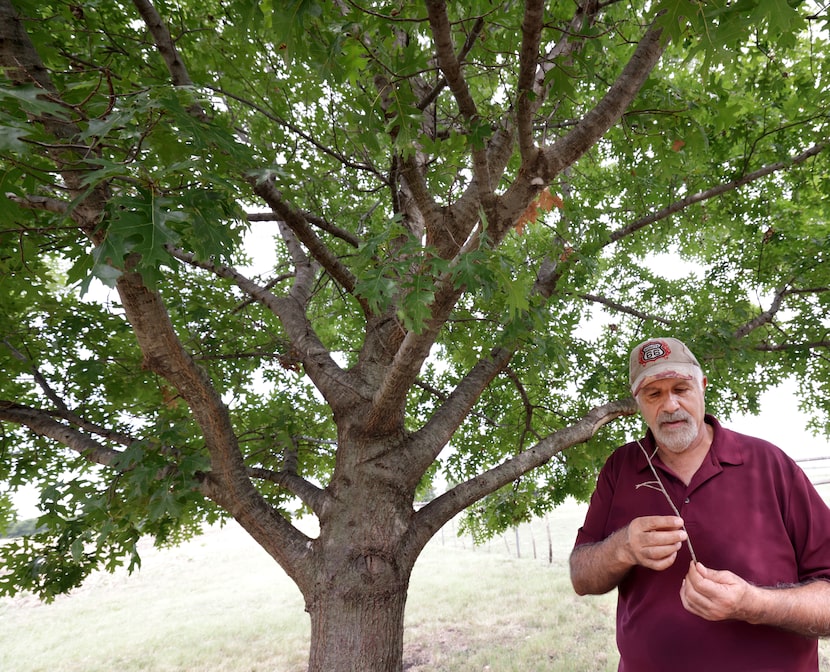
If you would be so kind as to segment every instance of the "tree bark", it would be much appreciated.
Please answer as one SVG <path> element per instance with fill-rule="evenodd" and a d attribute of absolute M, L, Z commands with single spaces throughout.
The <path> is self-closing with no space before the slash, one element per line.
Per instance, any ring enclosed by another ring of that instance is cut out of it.
<path fill-rule="evenodd" d="M 412 495 L 403 483 L 394 483 L 376 469 L 364 463 L 333 484 L 333 490 L 341 501 L 361 501 L 361 505 L 343 507 L 321 517 L 321 534 L 312 544 L 316 561 L 316 571 L 310 583 L 299 583 L 311 621 L 311 643 L 308 672 L 400 672 L 402 666 L 403 617 L 410 576 L 421 547 L 411 539 Z M 405 497 L 395 496 L 395 492 L 405 493 Z"/>
<path fill-rule="evenodd" d="M 319 599 L 308 608 L 311 619 L 311 644 L 308 671 L 313 672 L 398 672 L 402 669 L 404 613 L 409 577 L 408 570 L 397 585 L 379 586 L 368 584 L 361 590 L 355 590 L 344 593 L 338 590 L 321 592 Z"/>

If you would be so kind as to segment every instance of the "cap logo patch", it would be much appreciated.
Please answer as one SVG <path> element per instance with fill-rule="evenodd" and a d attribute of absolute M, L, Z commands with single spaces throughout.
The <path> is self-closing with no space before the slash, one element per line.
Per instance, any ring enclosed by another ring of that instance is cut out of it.
<path fill-rule="evenodd" d="M 657 341 L 659 342 L 650 342 L 646 344 L 641 348 L 640 357 L 640 363 L 643 365 L 653 362 L 664 357 L 668 357 L 672 352 L 666 343 Z"/>

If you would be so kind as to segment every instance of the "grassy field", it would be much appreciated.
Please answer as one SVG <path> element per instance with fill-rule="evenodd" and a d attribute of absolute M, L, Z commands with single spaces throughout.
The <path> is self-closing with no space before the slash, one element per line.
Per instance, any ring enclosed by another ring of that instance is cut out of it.
<path fill-rule="evenodd" d="M 273 561 L 237 527 L 228 525 L 172 550 L 145 549 L 141 571 L 130 576 L 125 573 L 95 575 L 83 588 L 46 606 L 29 597 L 0 600 L 0 670 L 7 672 L 304 672 L 309 644 L 309 626 L 299 591 Z M 416 566 L 411 583 L 406 619 L 404 667 L 408 672 L 595 672 L 616 670 L 617 656 L 614 641 L 614 595 L 580 598 L 573 593 L 567 577 L 567 557 L 583 512 L 583 507 L 568 503 L 548 518 L 477 548 L 447 528 L 429 544 Z M 824 641 L 822 671 L 830 671 L 830 650 Z"/>

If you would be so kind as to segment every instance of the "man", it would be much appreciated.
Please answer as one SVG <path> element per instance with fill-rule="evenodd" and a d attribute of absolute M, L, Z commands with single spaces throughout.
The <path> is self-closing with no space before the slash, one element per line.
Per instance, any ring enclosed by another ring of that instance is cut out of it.
<path fill-rule="evenodd" d="M 669 337 L 640 342 L 631 353 L 629 382 L 640 411 L 649 429 L 645 438 L 618 448 L 605 463 L 570 559 L 572 583 L 577 594 L 601 594 L 618 587 L 617 644 L 621 655 L 619 672 L 783 672 L 818 672 L 818 637 L 830 636 L 830 510 L 798 466 L 780 450 L 768 442 L 724 429 L 715 418 L 705 413 L 704 394 L 707 381 L 695 356 L 682 342 Z"/>

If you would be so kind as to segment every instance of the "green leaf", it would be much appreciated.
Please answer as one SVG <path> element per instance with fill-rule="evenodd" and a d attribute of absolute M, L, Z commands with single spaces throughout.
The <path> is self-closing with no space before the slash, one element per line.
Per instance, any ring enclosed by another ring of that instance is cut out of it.
<path fill-rule="evenodd" d="M 417 333 L 422 332 L 431 316 L 431 306 L 435 298 L 434 284 L 431 278 L 423 275 L 416 275 L 406 287 L 406 292 L 397 313 L 407 329 Z"/>
<path fill-rule="evenodd" d="M 13 88 L 0 88 L 0 100 L 6 104 L 16 103 L 28 114 L 38 117 L 47 115 L 57 118 L 65 119 L 68 115 L 65 107 L 47 98 L 42 90 L 30 84 L 24 84 Z"/>
<path fill-rule="evenodd" d="M 368 303 L 372 311 L 378 313 L 382 312 L 391 304 L 396 291 L 396 285 L 394 281 L 387 277 L 383 269 L 374 269 L 366 272 L 357 284 L 355 288 L 355 294 L 365 299 Z"/>
<path fill-rule="evenodd" d="M 27 150 L 27 145 L 20 140 L 30 135 L 26 130 L 19 128 L 7 126 L 0 126 L 0 152 L 5 151 L 10 151 L 23 152 Z"/>
<path fill-rule="evenodd" d="M 164 246 L 177 244 L 178 237 L 169 225 L 183 219 L 183 213 L 170 210 L 171 201 L 164 197 L 158 197 L 148 190 L 142 190 L 138 198 L 124 198 L 116 200 L 105 239 L 93 252 L 95 263 L 93 273 L 105 283 L 111 283 L 125 268 L 125 261 L 130 254 L 138 255 L 139 263 L 137 269 L 152 286 L 160 276 L 158 270 L 161 265 L 169 262 L 169 254 Z"/>

